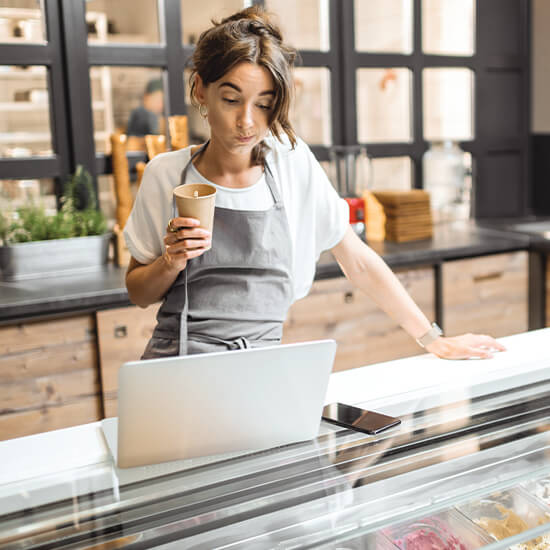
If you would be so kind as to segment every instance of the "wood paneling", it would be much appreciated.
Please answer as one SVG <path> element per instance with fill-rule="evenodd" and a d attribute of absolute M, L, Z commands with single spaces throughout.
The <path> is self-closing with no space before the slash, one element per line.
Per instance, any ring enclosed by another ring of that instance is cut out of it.
<path fill-rule="evenodd" d="M 85 369 L 65 373 L 53 374 L 38 378 L 24 379 L 12 382 L 8 385 L 1 385 L 3 395 L 0 407 L 0 414 L 20 409 L 39 408 L 62 405 L 86 397 L 97 396 L 100 392 L 97 369 Z"/>
<path fill-rule="evenodd" d="M 160 304 L 144 309 L 134 306 L 97 312 L 98 341 L 99 345 L 101 377 L 102 381 L 105 417 L 116 416 L 117 412 L 116 405 L 116 396 L 118 385 L 118 369 L 125 362 L 139 360 L 151 336 L 156 325 L 156 315 Z"/>
<path fill-rule="evenodd" d="M 528 259 L 527 252 L 520 252 L 500 254 L 476 258 L 445 262 L 443 266 L 443 299 L 444 327 L 446 335 L 450 336 L 469 332 L 484 333 L 499 337 L 526 331 L 528 327 Z"/>
<path fill-rule="evenodd" d="M 31 322 L 0 328 L 0 439 L 12 438 L 93 421 L 101 418 L 101 403 L 95 333 L 95 322 L 92 314 L 50 321 Z"/>
<path fill-rule="evenodd" d="M 284 326 L 283 342 L 288 343 L 327 338 L 334 338 L 338 344 L 334 371 L 357 367 L 369 364 L 422 353 L 423 351 L 412 338 L 360 291 L 354 288 L 344 277 L 314 282 L 310 294 L 297 302 L 291 307 Z M 431 267 L 397 271 L 398 277 L 416 302 L 430 319 L 434 319 L 434 275 Z"/>
<path fill-rule="evenodd" d="M 39 350 L 49 347 L 76 342 L 89 341 L 94 338 L 95 327 L 91 316 L 80 316 L 47 321 L 22 323 L 12 326 L 0 327 L 0 356 L 38 349 Z"/>
<path fill-rule="evenodd" d="M 68 372 L 86 368 L 95 369 L 97 365 L 95 340 L 79 341 L 58 345 L 47 346 L 22 352 L 0 356 L 0 383 L 17 381 L 22 378 L 33 378 L 46 376 L 52 373 Z M 0 338 L 2 337 L 0 329 Z"/>

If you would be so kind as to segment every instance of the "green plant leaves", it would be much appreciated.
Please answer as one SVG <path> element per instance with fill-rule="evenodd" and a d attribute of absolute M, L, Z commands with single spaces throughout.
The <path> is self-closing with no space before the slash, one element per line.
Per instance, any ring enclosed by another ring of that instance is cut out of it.
<path fill-rule="evenodd" d="M 74 174 L 66 184 L 64 194 L 61 200 L 63 207 L 53 216 L 47 215 L 43 205 L 28 205 L 17 209 L 17 219 L 9 223 L 4 216 L 0 216 L 0 242 L 5 245 L 26 242 L 87 236 L 104 234 L 107 230 L 107 222 L 103 213 L 95 208 L 96 202 L 91 176 L 86 169 L 79 165 Z M 82 205 L 82 208 L 78 208 L 74 205 Z"/>

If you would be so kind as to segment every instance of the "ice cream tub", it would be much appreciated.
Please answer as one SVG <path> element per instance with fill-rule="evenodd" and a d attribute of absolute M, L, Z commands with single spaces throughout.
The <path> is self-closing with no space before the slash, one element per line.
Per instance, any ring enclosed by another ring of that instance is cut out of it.
<path fill-rule="evenodd" d="M 530 494 L 545 504 L 545 505 L 550 506 L 550 475 L 545 476 L 521 483 L 522 487 Z"/>
<path fill-rule="evenodd" d="M 402 550 L 473 550 L 489 544 L 492 540 L 478 527 L 453 509 L 449 509 L 417 520 L 404 522 L 382 529 L 381 533 L 385 536 L 397 547 Z"/>
<path fill-rule="evenodd" d="M 456 508 L 469 519 L 475 523 L 493 539 L 499 541 L 550 521 L 547 507 L 538 502 L 519 488 L 513 488 L 508 490 L 493 493 L 482 499 L 458 505 Z"/>
<path fill-rule="evenodd" d="M 391 543 L 381 532 L 376 532 L 372 533 L 364 534 L 357 537 L 351 537 L 345 540 L 339 540 L 334 546 L 330 545 L 330 549 L 345 550 L 398 550 L 396 546 Z"/>

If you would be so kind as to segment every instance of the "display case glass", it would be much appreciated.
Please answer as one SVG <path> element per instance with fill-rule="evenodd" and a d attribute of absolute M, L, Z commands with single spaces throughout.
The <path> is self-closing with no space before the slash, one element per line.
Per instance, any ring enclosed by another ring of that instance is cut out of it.
<path fill-rule="evenodd" d="M 323 423 L 317 439 L 231 458 L 193 459 L 174 472 L 165 465 L 150 466 L 137 472 L 117 469 L 110 459 L 85 467 L 0 485 L 0 544 L 15 544 L 22 548 L 101 545 L 97 547 L 181 548 L 183 538 L 188 548 L 298 548 L 469 549 L 482 547 L 538 550 L 550 531 L 550 508 L 547 503 L 550 474 L 550 364 L 470 386 L 408 393 L 387 400 L 376 410 L 402 418 L 402 425 L 374 437 Z"/>

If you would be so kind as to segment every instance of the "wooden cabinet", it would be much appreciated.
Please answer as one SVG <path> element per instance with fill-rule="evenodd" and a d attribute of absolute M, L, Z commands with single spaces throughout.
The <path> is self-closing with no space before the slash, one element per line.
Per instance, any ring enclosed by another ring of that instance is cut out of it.
<path fill-rule="evenodd" d="M 0 440 L 89 422 L 117 414 L 117 393 L 118 369 L 125 362 L 140 358 L 156 324 L 157 305 L 146 309 L 133 306 L 55 320 L 28 322 L 0 328 Z M 417 354 L 424 352 L 413 339 L 365 295 L 343 277 L 315 281 L 310 294 L 291 307 L 284 325 L 284 343 L 333 338 L 338 344 L 334 371 L 342 370 Z M 447 262 L 443 263 L 443 323 L 447 335 L 469 332 L 489 333 L 497 337 L 525 331 L 528 325 L 528 252 L 515 252 Z M 435 272 L 432 266 L 400 270 L 396 273 L 409 293 L 430 320 L 435 319 Z M 550 327 L 550 258 L 548 258 L 546 320 Z"/>
<path fill-rule="evenodd" d="M 315 281 L 308 296 L 298 301 L 291 307 L 284 326 L 283 343 L 288 343 L 327 338 L 334 338 L 338 344 L 334 368 L 336 371 L 422 353 L 422 349 L 416 343 L 403 329 L 382 311 L 364 294 L 355 288 L 344 277 Z M 434 273 L 431 267 L 397 271 L 397 275 L 407 290 L 429 319 L 434 319 Z"/>
<path fill-rule="evenodd" d="M 97 327 L 98 345 L 100 357 L 99 361 L 102 384 L 104 409 L 105 417 L 116 416 L 117 410 L 118 369 L 126 361 L 139 360 L 151 336 L 156 325 L 156 315 L 160 304 L 144 309 L 134 306 L 97 312 Z"/>
<path fill-rule="evenodd" d="M 95 421 L 101 418 L 101 400 L 95 338 L 95 322 L 93 314 L 47 321 L 29 322 L 0 328 L 0 440 L 8 439 Z"/>
<path fill-rule="evenodd" d="M 521 251 L 468 259 L 445 262 L 443 266 L 443 321 L 445 332 L 449 336 L 470 332 L 485 333 L 498 337 L 526 331 L 528 327 L 528 252 Z"/>

